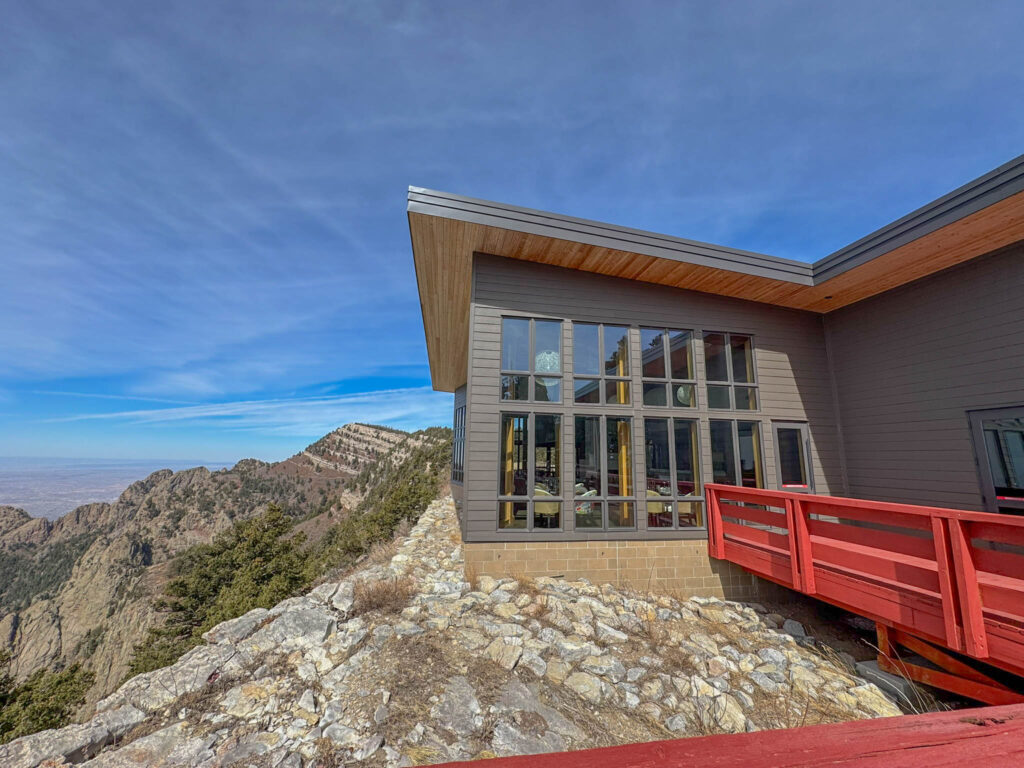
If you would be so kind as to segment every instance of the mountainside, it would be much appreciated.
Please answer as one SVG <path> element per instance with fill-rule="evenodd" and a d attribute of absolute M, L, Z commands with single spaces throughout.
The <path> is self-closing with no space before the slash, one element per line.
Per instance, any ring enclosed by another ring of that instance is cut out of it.
<path fill-rule="evenodd" d="M 465 571 L 454 508 L 450 496 L 414 511 L 418 522 L 392 557 L 372 560 L 340 580 L 329 580 L 306 593 L 210 627 L 200 644 L 173 665 L 132 678 L 96 706 L 83 723 L 32 735 L 0 746 L 0 764 L 14 768 L 71 763 L 86 768 L 228 768 L 332 768 L 353 764 L 392 768 L 467 759 L 568 750 L 714 733 L 732 733 L 901 714 L 894 704 L 794 623 L 761 607 L 706 598 L 680 599 L 557 579 L 476 578 Z"/>
<path fill-rule="evenodd" d="M 315 543 L 344 521 L 374 489 L 385 468 L 396 465 L 425 444 L 441 439 L 430 431 L 414 434 L 352 423 L 329 434 L 291 458 L 274 464 L 246 458 L 232 468 L 211 473 L 203 467 L 177 472 L 161 470 L 127 488 L 116 502 L 85 505 L 52 522 L 10 507 L 0 507 L 0 652 L 10 652 L 10 673 L 17 682 L 40 670 L 65 668 L 80 662 L 95 676 L 86 701 L 91 702 L 109 693 L 125 678 L 133 650 L 159 618 L 157 600 L 172 577 L 181 555 L 277 505 L 289 520 L 299 521 L 306 542 Z"/>

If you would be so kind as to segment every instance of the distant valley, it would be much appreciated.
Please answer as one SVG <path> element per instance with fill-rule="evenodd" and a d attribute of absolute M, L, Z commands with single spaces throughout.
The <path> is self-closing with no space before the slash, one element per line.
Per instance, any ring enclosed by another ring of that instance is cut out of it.
<path fill-rule="evenodd" d="M 18 458 L 0 456 L 0 505 L 12 506 L 22 509 L 32 516 L 54 520 L 84 504 L 99 502 L 114 502 L 128 485 L 162 468 L 177 471 L 203 466 L 213 472 L 230 466 L 229 462 L 194 460 L 121 459 Z"/>

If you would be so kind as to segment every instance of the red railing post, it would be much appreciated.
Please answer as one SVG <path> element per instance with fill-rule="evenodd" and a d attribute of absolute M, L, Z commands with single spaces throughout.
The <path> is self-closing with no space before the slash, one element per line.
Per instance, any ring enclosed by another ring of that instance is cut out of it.
<path fill-rule="evenodd" d="M 816 590 L 814 573 L 812 543 L 810 537 L 807 520 L 808 513 L 801 499 L 794 496 L 792 500 L 793 508 L 793 515 L 795 526 L 791 534 L 795 531 L 803 587 L 803 591 L 810 595 L 816 594 Z"/>
<path fill-rule="evenodd" d="M 800 545 L 796 520 L 795 502 L 791 497 L 784 500 L 790 555 L 791 577 L 794 590 L 805 591 L 801 571 L 801 564 Z"/>
<path fill-rule="evenodd" d="M 931 521 L 935 554 L 947 645 L 953 650 L 964 651 L 963 631 L 959 615 L 959 604 L 954 582 L 955 576 L 951 550 L 949 529 L 947 519 L 940 517 L 932 517 Z"/>
<path fill-rule="evenodd" d="M 955 569 L 957 590 L 963 622 L 966 651 L 974 657 L 983 659 L 989 656 L 987 639 L 976 568 L 973 559 L 971 543 L 965 531 L 965 525 L 963 521 L 955 519 L 948 519 L 951 547 Z"/>
<path fill-rule="evenodd" d="M 709 555 L 717 559 L 725 559 L 724 546 L 724 536 L 722 526 L 721 510 L 719 504 L 719 493 L 717 489 L 707 488 L 709 540 Z"/>

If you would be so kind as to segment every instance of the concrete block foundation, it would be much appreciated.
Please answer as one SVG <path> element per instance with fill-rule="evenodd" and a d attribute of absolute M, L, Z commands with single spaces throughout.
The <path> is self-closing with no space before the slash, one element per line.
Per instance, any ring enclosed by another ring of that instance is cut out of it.
<path fill-rule="evenodd" d="M 749 599 L 758 596 L 760 580 L 730 562 L 710 559 L 706 540 L 667 540 L 663 541 L 616 541 L 463 543 L 467 574 L 500 577 L 559 577 L 571 580 L 586 578 L 597 584 L 609 583 L 645 591 L 670 594 L 682 597 L 707 596 L 735 599 Z"/>

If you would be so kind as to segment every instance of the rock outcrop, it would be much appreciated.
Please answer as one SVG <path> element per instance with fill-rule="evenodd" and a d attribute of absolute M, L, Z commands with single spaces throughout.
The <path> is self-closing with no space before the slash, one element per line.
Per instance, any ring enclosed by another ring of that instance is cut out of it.
<path fill-rule="evenodd" d="M 451 499 L 431 504 L 390 562 L 368 566 L 337 583 L 322 584 L 306 594 L 218 625 L 203 636 L 206 642 L 169 667 L 131 679 L 96 706 L 96 715 L 85 723 L 20 739 L 0 748 L 0 764 L 14 768 L 35 768 L 47 760 L 104 768 L 153 765 L 201 767 L 251 765 L 291 768 L 358 763 L 401 766 L 470 758 L 556 751 L 646 740 L 893 715 L 900 711 L 876 688 L 813 650 L 813 641 L 776 630 L 761 607 L 701 597 L 683 601 L 579 581 L 466 578 Z"/>

